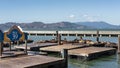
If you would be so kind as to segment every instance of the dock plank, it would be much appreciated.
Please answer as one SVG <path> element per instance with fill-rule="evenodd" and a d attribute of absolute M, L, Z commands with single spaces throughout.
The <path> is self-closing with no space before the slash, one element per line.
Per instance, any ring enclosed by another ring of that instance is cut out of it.
<path fill-rule="evenodd" d="M 32 44 L 27 44 L 27 49 L 30 50 L 31 48 L 38 47 L 36 48 L 44 47 L 57 45 L 57 43 L 30 43 Z M 18 49 L 25 49 L 25 45 L 23 44 L 24 45 L 14 46 L 14 47 Z"/>
<path fill-rule="evenodd" d="M 16 58 L 4 60 L 0 60 L 0 68 L 21 68 L 30 67 L 31 68 L 35 66 L 43 67 L 49 65 L 54 65 L 54 64 L 63 62 L 63 59 L 61 58 L 50 57 L 46 56 L 39 55 L 35 56 L 31 56 Z"/>
<path fill-rule="evenodd" d="M 5 51 L 2 53 L 2 57 L 1 55 L 0 58 L 5 58 L 17 56 L 21 55 L 25 55 L 26 54 L 22 51 Z"/>
<path fill-rule="evenodd" d="M 110 50 L 115 50 L 115 48 L 111 48 L 99 47 L 85 47 L 87 48 L 82 48 L 70 50 L 68 51 L 70 56 L 70 54 L 73 55 L 86 55 L 86 56 L 93 53 L 97 53 Z"/>
<path fill-rule="evenodd" d="M 70 45 L 63 45 L 53 46 L 40 48 L 41 51 L 50 52 L 54 52 L 61 53 L 61 50 L 66 49 L 68 49 L 68 55 L 71 57 L 82 58 L 83 59 L 84 58 L 88 60 L 91 59 L 96 58 L 100 56 L 107 55 L 111 55 L 116 53 L 116 49 L 114 48 L 99 47 L 94 47 L 88 46 L 84 47 L 76 45 L 72 45 L 68 44 Z"/>
<path fill-rule="evenodd" d="M 41 51 L 50 51 L 55 52 L 59 52 L 64 49 L 68 49 L 79 48 L 80 46 L 69 44 L 63 44 L 65 45 L 60 45 L 47 47 L 40 48 Z"/>
<path fill-rule="evenodd" d="M 101 56 L 107 55 L 111 55 L 116 53 L 116 49 L 115 48 L 111 48 L 99 47 L 84 47 L 86 48 L 82 48 L 70 50 L 68 52 L 69 56 L 72 56 L 83 57 L 87 60 L 89 60 L 100 57 Z"/>

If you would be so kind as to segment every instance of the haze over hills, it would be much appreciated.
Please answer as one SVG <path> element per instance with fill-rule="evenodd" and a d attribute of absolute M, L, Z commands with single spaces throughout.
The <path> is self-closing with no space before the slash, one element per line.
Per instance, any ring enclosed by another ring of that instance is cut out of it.
<path fill-rule="evenodd" d="M 66 22 L 62 22 L 52 23 L 46 24 L 42 22 L 38 22 L 26 23 L 21 23 L 7 22 L 9 23 L 1 24 L 0 25 L 0 29 L 5 30 L 9 29 L 11 26 L 16 25 L 21 27 L 22 29 L 27 30 L 71 30 L 80 29 L 84 29 L 89 28 L 89 27 L 81 25 L 79 25 L 75 23 Z"/>
<path fill-rule="evenodd" d="M 120 26 L 118 25 L 114 25 L 101 21 L 96 22 L 98 21 L 94 22 L 77 22 L 76 24 L 87 26 L 89 27 L 93 27 L 99 29 L 120 29 Z"/>
<path fill-rule="evenodd" d="M 3 30 L 8 30 L 11 26 L 16 25 L 21 27 L 22 29 L 27 30 L 73 30 L 88 29 L 120 29 L 120 26 L 116 25 L 112 25 L 105 22 L 99 21 L 101 22 L 71 22 L 73 23 L 69 22 L 64 22 L 50 23 L 47 24 L 42 22 L 38 22 L 26 23 L 21 23 L 9 22 L 4 24 L 0 24 L 0 29 Z"/>

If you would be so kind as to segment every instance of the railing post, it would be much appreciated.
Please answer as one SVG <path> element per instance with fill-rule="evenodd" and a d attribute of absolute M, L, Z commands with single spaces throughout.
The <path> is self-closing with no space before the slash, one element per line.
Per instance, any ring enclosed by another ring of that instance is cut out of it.
<path fill-rule="evenodd" d="M 63 49 L 61 52 L 62 58 L 64 58 L 65 62 L 65 68 L 68 68 L 68 50 L 67 49 Z"/>

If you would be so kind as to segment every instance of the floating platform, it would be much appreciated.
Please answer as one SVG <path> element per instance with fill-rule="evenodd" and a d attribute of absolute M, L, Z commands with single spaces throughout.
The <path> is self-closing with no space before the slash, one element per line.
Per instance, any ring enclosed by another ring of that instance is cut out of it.
<path fill-rule="evenodd" d="M 0 68 L 65 68 L 65 64 L 64 59 L 60 58 L 49 57 L 47 56 L 37 55 L 35 56 L 31 56 L 21 57 L 6 59 L 1 59 L 0 62 Z"/>
<path fill-rule="evenodd" d="M 62 44 L 64 45 L 60 45 L 54 46 L 44 47 L 40 48 L 40 51 L 53 52 L 61 52 L 61 50 L 66 49 L 73 49 L 82 47 L 82 45 L 77 46 L 79 45 L 66 44 Z"/>
<path fill-rule="evenodd" d="M 59 45 L 56 43 L 30 43 L 32 44 L 27 44 L 27 49 L 33 51 L 39 51 L 39 48 L 44 47 Z M 17 46 L 13 46 L 18 49 L 23 49 L 24 50 L 25 49 L 25 45 L 21 45 Z"/>
<path fill-rule="evenodd" d="M 80 59 L 89 60 L 93 59 L 98 58 L 101 56 L 110 55 L 116 54 L 116 49 L 115 48 L 111 48 L 99 47 L 84 47 L 86 48 L 82 48 L 70 50 L 68 52 L 70 57 L 76 57 Z"/>
<path fill-rule="evenodd" d="M 115 48 L 111 48 L 99 47 L 90 47 L 86 46 L 88 47 L 73 45 L 59 45 L 57 46 L 53 46 L 40 48 L 41 51 L 48 52 L 61 53 L 61 50 L 66 49 L 68 49 L 68 53 L 69 57 L 73 58 L 77 58 L 81 59 L 90 60 L 96 58 L 100 57 L 98 56 L 108 55 L 112 55 L 116 53 L 116 49 Z"/>
<path fill-rule="evenodd" d="M 22 51 L 5 51 L 2 53 L 2 57 L 1 55 L 0 58 L 6 58 L 18 56 L 23 55 L 24 55 L 26 54 Z"/>

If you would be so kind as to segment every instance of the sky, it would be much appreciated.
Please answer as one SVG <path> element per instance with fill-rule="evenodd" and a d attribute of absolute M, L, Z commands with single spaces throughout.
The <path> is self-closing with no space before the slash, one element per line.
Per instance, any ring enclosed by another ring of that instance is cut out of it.
<path fill-rule="evenodd" d="M 97 21 L 104 21 L 108 23 L 116 25 L 120 25 L 120 0 L 0 0 L 0 23 L 13 22 L 23 23 L 27 23 L 36 21 L 40 21 L 46 23 L 52 23 L 64 21 L 75 22 L 79 22 L 92 21 L 90 22 Z"/>

